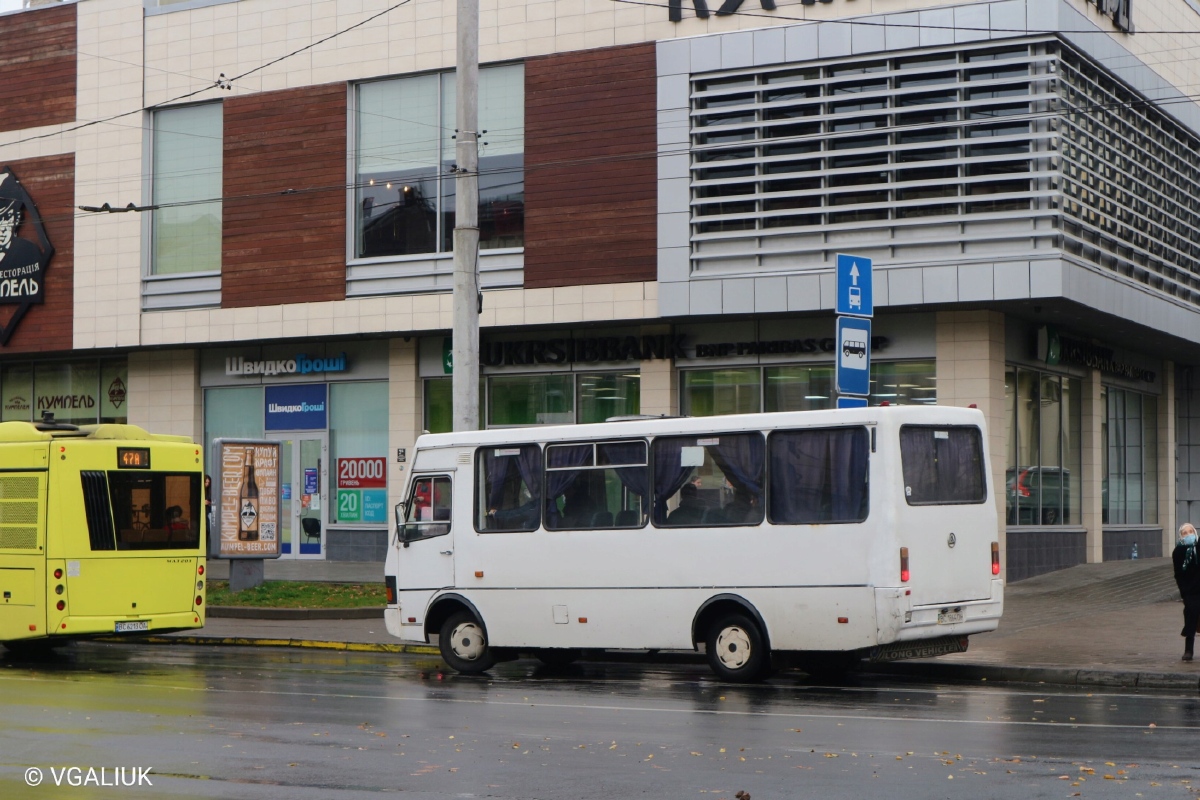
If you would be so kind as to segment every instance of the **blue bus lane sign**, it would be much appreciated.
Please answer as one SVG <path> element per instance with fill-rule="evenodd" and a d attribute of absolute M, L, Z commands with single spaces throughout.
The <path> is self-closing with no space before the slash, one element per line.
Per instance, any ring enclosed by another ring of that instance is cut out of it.
<path fill-rule="evenodd" d="M 873 317 L 873 294 L 872 259 L 863 257 L 838 253 L 836 273 L 836 315 L 843 316 Z"/>
<path fill-rule="evenodd" d="M 836 388 L 838 393 L 845 395 L 867 396 L 870 392 L 870 358 L 871 320 L 851 317 L 838 317 L 837 322 L 836 351 Z"/>

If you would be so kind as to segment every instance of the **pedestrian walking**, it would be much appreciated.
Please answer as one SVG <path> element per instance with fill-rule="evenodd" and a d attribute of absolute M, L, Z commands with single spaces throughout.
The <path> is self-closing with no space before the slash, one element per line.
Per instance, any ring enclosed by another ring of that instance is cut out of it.
<path fill-rule="evenodd" d="M 1193 661 L 1194 642 L 1200 617 L 1200 565 L 1197 554 L 1197 530 L 1191 523 L 1184 523 L 1179 530 L 1179 538 L 1172 554 L 1175 579 L 1184 604 L 1184 625 L 1181 635 L 1185 637 L 1185 651 L 1182 657 L 1182 661 Z"/>

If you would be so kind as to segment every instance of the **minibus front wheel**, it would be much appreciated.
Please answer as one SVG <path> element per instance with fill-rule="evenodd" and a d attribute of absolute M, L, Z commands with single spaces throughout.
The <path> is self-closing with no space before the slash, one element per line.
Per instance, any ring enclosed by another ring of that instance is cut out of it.
<path fill-rule="evenodd" d="M 465 609 L 454 613 L 442 624 L 439 636 L 439 647 L 442 657 L 451 668 L 460 673 L 473 674 L 484 672 L 495 664 L 496 658 L 487 641 L 486 629 L 473 613 Z"/>
<path fill-rule="evenodd" d="M 732 682 L 755 682 L 766 676 L 770 666 L 770 657 L 764 637 L 757 624 L 746 615 L 735 613 L 721 614 L 709 629 L 706 641 L 706 653 L 711 668 L 718 677 Z"/>

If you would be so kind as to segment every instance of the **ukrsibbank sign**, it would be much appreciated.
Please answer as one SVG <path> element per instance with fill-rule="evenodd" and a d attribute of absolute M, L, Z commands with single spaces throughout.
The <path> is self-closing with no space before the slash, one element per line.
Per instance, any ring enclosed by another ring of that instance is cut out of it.
<path fill-rule="evenodd" d="M 299 374 L 303 375 L 321 372 L 344 372 L 347 368 L 347 356 L 344 352 L 337 356 L 323 358 L 319 357 L 311 358 L 303 354 L 297 354 L 294 358 L 282 359 L 252 360 L 239 356 L 226 357 L 225 374 L 229 376 L 269 376 Z"/>

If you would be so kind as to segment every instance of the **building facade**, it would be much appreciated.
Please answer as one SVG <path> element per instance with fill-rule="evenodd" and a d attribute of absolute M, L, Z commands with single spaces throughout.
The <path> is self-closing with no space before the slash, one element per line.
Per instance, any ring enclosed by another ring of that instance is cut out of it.
<path fill-rule="evenodd" d="M 1200 108 L 1191 100 L 1200 72 L 1187 44 L 1200 27 L 1200 6 L 1188 0 L 1008 0 L 952 3 L 893 0 L 631 4 L 613 0 L 483 2 L 480 27 L 481 414 L 488 427 L 584 422 L 630 413 L 702 415 L 831 407 L 834 400 L 834 263 L 839 252 L 874 260 L 871 402 L 976 405 L 987 416 L 1005 573 L 1011 581 L 1083 562 L 1163 555 L 1200 500 L 1200 394 L 1191 374 L 1200 354 Z M 82 0 L 0 14 L 0 91 L 7 102 L 0 129 L 0 412 L 4 418 L 129 422 L 197 438 L 264 437 L 281 440 L 285 557 L 382 561 L 392 506 L 405 492 L 403 455 L 422 431 L 449 428 L 452 241 L 454 214 L 454 3 L 445 1 Z"/>

